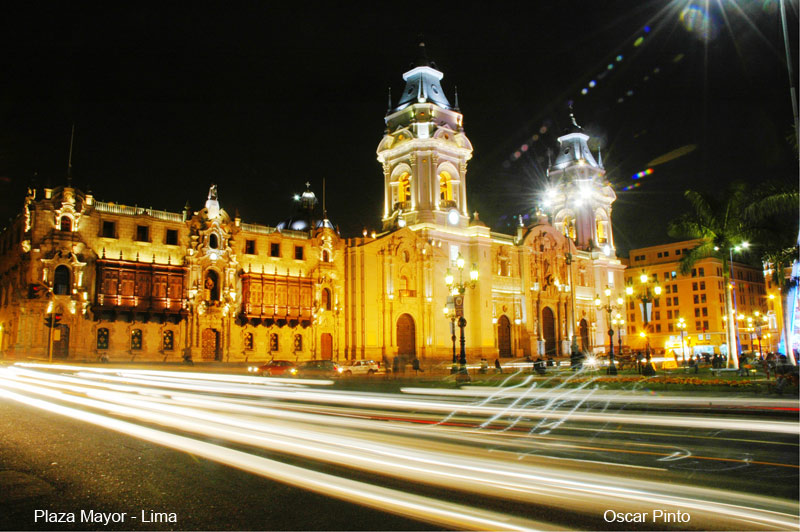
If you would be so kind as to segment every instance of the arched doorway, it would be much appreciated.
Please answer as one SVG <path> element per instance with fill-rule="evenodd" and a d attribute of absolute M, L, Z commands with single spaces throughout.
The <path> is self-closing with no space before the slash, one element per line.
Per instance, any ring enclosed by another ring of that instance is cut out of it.
<path fill-rule="evenodd" d="M 321 336 L 320 346 L 321 348 L 321 359 L 328 360 L 332 359 L 332 334 L 328 333 L 323 333 Z"/>
<path fill-rule="evenodd" d="M 545 307 L 542 311 L 542 333 L 545 343 L 545 354 L 548 356 L 556 356 L 557 352 L 555 318 L 553 312 L 549 307 Z"/>
<path fill-rule="evenodd" d="M 207 360 L 221 360 L 220 345 L 220 335 L 218 331 L 214 329 L 208 328 L 202 332 L 202 359 Z"/>
<path fill-rule="evenodd" d="M 59 265 L 55 270 L 54 274 L 53 291 L 54 295 L 70 295 L 71 277 L 70 268 L 64 265 Z"/>
<path fill-rule="evenodd" d="M 398 356 L 407 359 L 412 359 L 416 357 L 415 338 L 415 324 L 413 318 L 408 314 L 403 314 L 398 318 L 397 325 L 397 336 Z"/>
<path fill-rule="evenodd" d="M 505 315 L 501 315 L 497 323 L 497 332 L 499 356 L 502 357 L 512 357 L 511 342 L 511 327 L 510 320 Z"/>
<path fill-rule="evenodd" d="M 220 301 L 220 296 L 219 277 L 216 271 L 209 269 L 206 273 L 205 285 L 206 295 L 205 299 L 209 301 Z"/>
<path fill-rule="evenodd" d="M 590 350 L 589 336 L 588 325 L 586 319 L 582 319 L 579 324 L 579 330 L 581 341 L 581 350 L 585 352 L 591 351 Z"/>

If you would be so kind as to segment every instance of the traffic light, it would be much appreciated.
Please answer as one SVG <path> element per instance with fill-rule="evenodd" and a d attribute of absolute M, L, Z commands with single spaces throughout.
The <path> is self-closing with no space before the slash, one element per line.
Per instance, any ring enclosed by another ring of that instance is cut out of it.
<path fill-rule="evenodd" d="M 42 285 L 36 284 L 29 284 L 28 291 L 28 299 L 36 299 L 40 297 L 44 292 Z"/>
<path fill-rule="evenodd" d="M 44 318 L 44 323 L 46 327 L 58 327 L 60 324 L 62 318 L 62 314 L 57 313 L 55 314 L 51 314 Z"/>

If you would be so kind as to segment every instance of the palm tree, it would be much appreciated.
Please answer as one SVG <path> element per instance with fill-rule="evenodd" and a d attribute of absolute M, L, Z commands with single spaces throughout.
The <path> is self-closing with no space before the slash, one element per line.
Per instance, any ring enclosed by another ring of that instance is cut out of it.
<path fill-rule="evenodd" d="M 670 222 L 668 230 L 671 236 L 698 239 L 697 245 L 682 257 L 680 268 L 683 275 L 688 274 L 696 261 L 708 257 L 715 257 L 721 261 L 725 291 L 726 339 L 729 354 L 728 365 L 738 369 L 738 354 L 730 278 L 730 261 L 734 250 L 739 251 L 741 245 L 762 234 L 764 218 L 787 209 L 789 205 L 797 207 L 797 191 L 766 184 L 758 193 L 748 190 L 747 185 L 741 182 L 733 182 L 721 197 L 688 189 L 684 195 L 694 209 Z"/>

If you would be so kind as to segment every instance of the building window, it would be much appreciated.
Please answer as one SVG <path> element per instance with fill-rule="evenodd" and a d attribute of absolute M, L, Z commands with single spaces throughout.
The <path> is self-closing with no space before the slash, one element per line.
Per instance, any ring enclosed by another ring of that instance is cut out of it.
<path fill-rule="evenodd" d="M 662 258 L 663 257 L 663 253 L 662 252 L 658 252 L 657 256 L 658 258 Z"/>
<path fill-rule="evenodd" d="M 667 313 L 667 317 L 668 319 L 672 319 L 673 315 L 672 310 L 668 310 Z"/>
<path fill-rule="evenodd" d="M 102 231 L 101 236 L 105 238 L 116 238 L 116 223 L 113 221 L 102 221 Z"/>
<path fill-rule="evenodd" d="M 71 273 L 69 268 L 64 265 L 60 265 L 55 269 L 53 287 L 53 291 L 55 295 L 70 295 L 71 277 Z"/>
<path fill-rule="evenodd" d="M 674 297 L 673 300 L 673 306 L 679 306 L 679 301 L 678 297 Z"/>
<path fill-rule="evenodd" d="M 698 271 L 700 277 L 704 277 L 704 268 L 702 267 L 700 267 Z"/>
<path fill-rule="evenodd" d="M 254 347 L 254 340 L 253 333 L 247 332 L 249 333 L 245 333 L 244 338 L 244 349 L 247 351 L 253 351 Z"/>
<path fill-rule="evenodd" d="M 149 242 L 149 226 L 141 225 L 136 225 L 136 241 L 145 242 Z"/>
<path fill-rule="evenodd" d="M 448 202 L 453 200 L 453 193 L 452 178 L 448 172 L 444 171 L 439 175 L 440 187 L 440 201 L 444 202 Z"/>
<path fill-rule="evenodd" d="M 245 241 L 245 249 L 244 253 L 250 255 L 256 255 L 256 241 L 251 239 L 249 239 Z"/>
<path fill-rule="evenodd" d="M 208 242 L 211 249 L 218 249 L 219 247 L 219 239 L 217 235 L 213 233 L 209 236 Z"/>
<path fill-rule="evenodd" d="M 691 272 L 691 277 L 693 277 L 693 278 L 697 276 L 697 269 L 692 269 Z"/>
<path fill-rule="evenodd" d="M 327 288 L 323 288 L 321 294 L 321 308 L 330 312 L 331 308 L 331 291 Z"/>
<path fill-rule="evenodd" d="M 109 345 L 109 330 L 106 328 L 100 328 L 97 330 L 96 347 L 97 350 L 104 350 L 108 349 Z"/>
<path fill-rule="evenodd" d="M 655 298 L 653 302 L 654 307 L 658 308 L 660 306 L 660 302 L 659 299 Z"/>
<path fill-rule="evenodd" d="M 677 271 L 671 271 L 671 278 L 674 279 L 677 277 Z"/>
<path fill-rule="evenodd" d="M 705 293 L 701 293 L 703 294 L 700 294 L 700 301 L 701 303 L 705 303 L 707 302 L 707 298 Z"/>
<path fill-rule="evenodd" d="M 654 316 L 655 321 L 660 319 L 660 311 L 655 311 Z"/>
<path fill-rule="evenodd" d="M 142 329 L 133 329 L 131 332 L 130 349 L 133 351 L 137 351 L 142 349 Z"/>
<path fill-rule="evenodd" d="M 304 248 L 301 246 L 295 246 L 294 251 L 294 256 L 295 260 L 304 260 Z"/>
<path fill-rule="evenodd" d="M 656 332 L 659 333 L 661 332 L 661 324 L 656 324 Z"/>
<path fill-rule="evenodd" d="M 665 251 L 664 253 L 664 257 L 669 257 L 669 251 Z"/>
<path fill-rule="evenodd" d="M 62 216 L 60 219 L 60 230 L 66 232 L 68 232 L 72 230 L 72 221 L 70 217 L 66 216 Z"/>
<path fill-rule="evenodd" d="M 401 175 L 398 182 L 398 190 L 397 201 L 402 203 L 410 200 L 411 196 L 410 187 L 411 189 L 410 177 L 407 172 Z"/>
<path fill-rule="evenodd" d="M 673 325 L 674 324 L 670 323 L 668 325 L 668 332 L 673 332 Z"/>
<path fill-rule="evenodd" d="M 698 284 L 697 282 L 693 282 L 692 285 L 692 289 L 693 291 L 697 291 L 698 289 Z"/>
<path fill-rule="evenodd" d="M 165 236 L 165 245 L 178 245 L 178 231 L 174 229 L 167 229 Z"/>
<path fill-rule="evenodd" d="M 708 329 L 708 321 L 705 321 L 704 319 L 703 324 L 703 329 L 704 331 Z"/>
<path fill-rule="evenodd" d="M 675 255 L 679 255 L 681 254 L 681 250 L 680 249 L 676 249 L 678 250 L 675 250 Z"/>
<path fill-rule="evenodd" d="M 294 352 L 301 352 L 303 349 L 303 339 L 302 335 L 298 334 L 297 333 L 294 337 Z"/>
<path fill-rule="evenodd" d="M 695 308 L 694 311 L 695 317 L 700 317 L 700 310 L 699 308 Z"/>
<path fill-rule="evenodd" d="M 671 298 L 667 297 L 669 298 L 666 298 L 666 304 L 667 306 L 671 306 Z"/>
<path fill-rule="evenodd" d="M 693 296 L 693 300 L 694 304 L 699 304 L 699 296 L 700 295 L 696 294 Z"/>
<path fill-rule="evenodd" d="M 704 290 L 706 289 L 705 282 L 703 281 L 702 280 L 699 284 L 700 290 Z"/>
<path fill-rule="evenodd" d="M 276 242 L 274 242 L 270 244 L 270 256 L 273 257 L 279 257 L 281 256 L 280 251 L 280 244 Z"/>
<path fill-rule="evenodd" d="M 165 351 L 174 351 L 174 332 L 171 330 L 164 330 L 162 337 L 162 349 Z"/>
<path fill-rule="evenodd" d="M 696 321 L 695 324 L 695 330 L 699 331 L 703 329 L 701 327 L 701 323 L 700 321 Z"/>
<path fill-rule="evenodd" d="M 279 351 L 279 339 L 277 334 L 276 333 L 272 333 L 271 335 L 270 333 L 270 340 L 269 344 L 270 348 L 270 352 L 275 352 Z"/>
<path fill-rule="evenodd" d="M 702 310 L 702 315 L 703 317 L 707 317 L 708 315 L 708 309 L 707 307 L 703 307 Z"/>

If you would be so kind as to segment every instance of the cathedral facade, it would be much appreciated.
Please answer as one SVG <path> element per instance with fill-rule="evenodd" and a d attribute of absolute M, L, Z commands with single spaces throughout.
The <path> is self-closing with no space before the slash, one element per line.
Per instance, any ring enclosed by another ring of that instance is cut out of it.
<path fill-rule="evenodd" d="M 87 360 L 198 360 L 238 362 L 277 359 L 414 359 L 431 364 L 452 360 L 462 317 L 467 357 L 568 356 L 575 345 L 585 353 L 604 349 L 608 317 L 595 306 L 595 298 L 609 287 L 615 294 L 623 290 L 623 266 L 615 254 L 610 209 L 615 198 L 600 161 L 588 150 L 588 135 L 574 122 L 559 140 L 559 154 L 549 171 L 552 189 L 544 193 L 548 211 L 512 235 L 494 232 L 467 209 L 467 166 L 473 152 L 458 106 L 450 103 L 441 85 L 443 74 L 423 55 L 404 76 L 405 90 L 385 116 L 386 130 L 376 150 L 384 181 L 382 233 L 343 239 L 326 215 L 314 217 L 316 198 L 309 189 L 297 201 L 297 216 L 273 227 L 247 223 L 223 210 L 216 186 L 212 186 L 203 210 L 168 212 L 103 202 L 71 186 L 29 190 L 21 214 L 0 235 L 0 351 L 5 357 Z"/>

